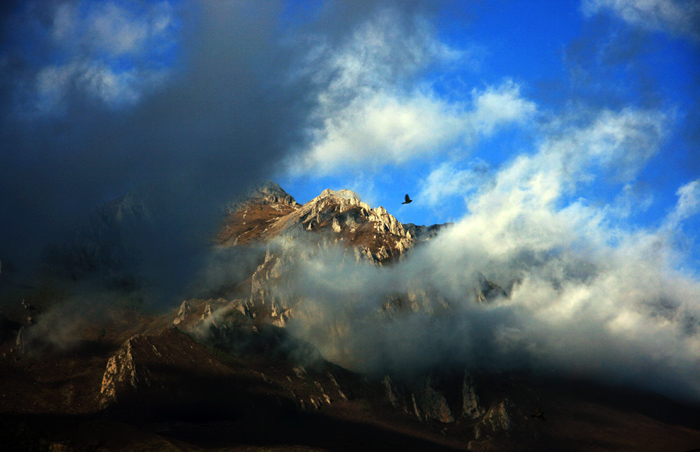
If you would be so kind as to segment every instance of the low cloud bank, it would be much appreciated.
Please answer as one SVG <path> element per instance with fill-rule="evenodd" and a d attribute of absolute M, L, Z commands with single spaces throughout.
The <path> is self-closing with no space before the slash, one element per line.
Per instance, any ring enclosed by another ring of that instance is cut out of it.
<path fill-rule="evenodd" d="M 469 213 L 437 237 L 414 249 L 400 262 L 380 268 L 356 259 L 353 253 L 333 246 L 321 247 L 287 239 L 271 245 L 295 264 L 287 266 L 290 278 L 273 289 L 273 294 L 291 305 L 299 303 L 289 327 L 297 335 L 315 344 L 327 358 L 359 370 L 370 372 L 411 372 L 437 365 L 465 365 L 488 370 L 528 369 L 545 373 L 552 372 L 647 388 L 680 398 L 700 399 L 700 380 L 697 371 L 700 360 L 700 286 L 697 275 L 685 269 L 682 221 L 698 212 L 697 180 L 679 187 L 677 205 L 653 227 L 624 227 L 619 220 L 625 214 L 614 205 L 589 205 L 575 193 L 592 180 L 591 171 L 606 172 L 621 181 L 631 181 L 662 143 L 668 118 L 657 112 L 623 110 L 619 112 L 604 111 L 590 122 L 544 140 L 536 153 L 518 156 L 467 193 Z M 475 301 L 483 283 L 480 274 L 504 288 L 509 295 L 483 305 Z"/>
<path fill-rule="evenodd" d="M 464 365 L 491 371 L 527 369 L 543 373 L 556 373 L 648 388 L 679 398 L 700 399 L 700 379 L 696 371 L 700 360 L 700 284 L 695 277 L 677 269 L 676 251 L 665 231 L 638 231 L 622 236 L 617 230 L 615 244 L 598 244 L 573 238 L 565 244 L 560 241 L 504 251 L 487 237 L 469 234 L 469 226 L 479 218 L 466 218 L 394 265 L 381 268 L 356 259 L 352 253 L 336 246 L 312 247 L 302 243 L 286 242 L 279 251 L 291 258 L 285 280 L 272 288 L 272 295 L 291 305 L 298 304 L 288 325 L 293 334 L 311 342 L 330 360 L 357 370 L 373 373 L 396 372 L 410 373 L 441 365 Z M 480 273 L 504 288 L 510 297 L 479 305 L 476 294 L 481 289 Z"/>

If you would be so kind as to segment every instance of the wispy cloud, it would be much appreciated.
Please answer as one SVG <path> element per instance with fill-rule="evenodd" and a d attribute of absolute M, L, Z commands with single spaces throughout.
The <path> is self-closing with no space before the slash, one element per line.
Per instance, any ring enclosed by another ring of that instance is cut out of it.
<path fill-rule="evenodd" d="M 122 1 L 97 2 L 68 1 L 47 6 L 45 13 L 48 17 L 47 24 L 39 33 L 49 35 L 52 55 L 36 70 L 34 83 L 24 95 L 33 101 L 23 103 L 20 107 L 24 116 L 61 114 L 71 107 L 69 100 L 81 95 L 91 102 L 113 108 L 133 105 L 141 99 L 143 95 L 151 93 L 163 84 L 170 72 L 171 54 L 177 44 L 178 20 L 173 6 L 166 1 L 141 5 Z M 26 17 L 22 20 L 31 22 L 32 4 L 25 8 Z M 27 109 L 32 103 L 35 110 Z M 37 47 L 47 43 L 35 43 Z"/>
<path fill-rule="evenodd" d="M 520 85 L 508 80 L 499 85 L 458 95 L 442 96 L 427 83 L 421 83 L 420 75 L 432 67 L 456 65 L 468 58 L 468 52 L 452 48 L 439 41 L 430 27 L 420 19 L 406 21 L 390 9 L 384 9 L 377 17 L 361 26 L 352 36 L 337 47 L 320 47 L 312 52 L 315 62 L 312 66 L 315 80 L 320 86 L 314 120 L 309 130 L 310 142 L 300 159 L 292 163 L 296 172 L 333 173 L 350 167 L 378 169 L 386 165 L 403 163 L 418 158 L 442 153 L 451 146 L 459 145 L 469 149 L 479 138 L 491 134 L 499 126 L 523 121 L 535 113 L 535 105 L 520 95 Z"/>
<path fill-rule="evenodd" d="M 465 198 L 472 194 L 478 188 L 484 186 L 490 175 L 488 166 L 485 162 L 477 160 L 471 164 L 469 168 L 465 169 L 460 169 L 456 162 L 447 161 L 442 163 L 431 171 L 428 175 L 421 183 L 421 188 L 417 198 L 435 208 L 445 203 L 445 199 L 454 196 L 459 196 Z"/>
<path fill-rule="evenodd" d="M 144 92 L 151 92 L 159 87 L 167 76 L 165 71 L 141 71 L 133 69 L 120 70 L 102 62 L 76 61 L 67 64 L 43 67 L 36 75 L 35 96 L 35 113 L 50 115 L 63 113 L 68 107 L 67 103 L 73 95 L 72 91 L 77 90 L 88 99 L 112 108 L 116 108 L 133 105 L 140 100 Z"/>
<path fill-rule="evenodd" d="M 582 11 L 589 16 L 602 11 L 611 12 L 632 25 L 648 30 L 663 31 L 678 35 L 687 36 L 695 40 L 700 40 L 700 4 L 693 0 L 582 0 Z"/>
<path fill-rule="evenodd" d="M 677 190 L 678 201 L 674 209 L 668 216 L 664 225 L 666 227 L 670 229 L 674 229 L 679 226 L 682 221 L 700 212 L 700 179 L 698 179 L 685 184 Z"/>

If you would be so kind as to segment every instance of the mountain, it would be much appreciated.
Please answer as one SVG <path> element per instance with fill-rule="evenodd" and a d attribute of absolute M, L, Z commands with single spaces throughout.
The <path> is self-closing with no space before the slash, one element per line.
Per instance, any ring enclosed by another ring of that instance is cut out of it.
<path fill-rule="evenodd" d="M 153 215 L 146 199 L 141 193 L 131 192 L 126 195 L 99 206 L 89 219 L 64 240 L 51 245 L 47 251 L 44 268 L 45 272 L 52 275 L 65 276 L 73 280 L 96 280 L 103 284 L 124 290 L 133 290 L 140 284 L 138 272 L 135 264 L 139 259 L 139 243 L 154 235 Z"/>
<path fill-rule="evenodd" d="M 449 320 L 463 304 L 496 308 L 509 297 L 507 289 L 480 272 L 468 276 L 472 290 L 456 300 L 437 295 L 431 287 L 407 285 L 404 291 L 354 287 L 357 272 L 391 272 L 451 225 L 420 226 L 403 224 L 381 207 L 371 208 L 350 190 L 326 190 L 303 206 L 276 184 L 267 184 L 231 204 L 210 249 L 212 258 L 197 287 L 199 294 L 166 311 L 145 311 L 125 297 L 82 291 L 79 296 L 66 293 L 64 287 L 40 285 L 4 303 L 0 317 L 0 436 L 4 450 L 78 451 L 97 450 L 276 450 L 445 450 L 687 450 L 700 446 L 700 408 L 635 389 L 569 377 L 552 372 L 498 371 L 468 366 L 456 360 L 400 371 L 379 366 L 366 374 L 351 340 L 356 339 L 358 326 L 372 332 L 410 325 L 411 316 Z M 134 199 L 124 199 L 103 210 L 111 232 L 130 217 L 145 225 L 150 222 L 147 206 Z M 327 293 L 350 293 L 330 311 L 322 311 L 318 299 Z M 355 311 L 342 304 L 358 293 L 376 297 Z M 420 342 L 402 345 L 420 348 Z M 325 280 L 326 274 L 342 279 Z"/>
<path fill-rule="evenodd" d="M 405 226 L 382 207 L 373 208 L 362 202 L 357 194 L 349 190 L 334 191 L 329 189 L 325 190 L 318 196 L 302 206 L 275 183 L 260 188 L 244 201 L 233 206 L 218 237 L 221 245 L 243 245 L 253 242 L 266 242 L 283 234 L 302 230 L 314 232 L 318 234 L 332 233 L 334 242 L 342 242 L 348 246 L 355 248 L 360 255 L 378 264 L 391 262 L 398 259 L 419 241 L 429 239 L 442 225 L 438 225 L 428 228 L 412 225 Z"/>

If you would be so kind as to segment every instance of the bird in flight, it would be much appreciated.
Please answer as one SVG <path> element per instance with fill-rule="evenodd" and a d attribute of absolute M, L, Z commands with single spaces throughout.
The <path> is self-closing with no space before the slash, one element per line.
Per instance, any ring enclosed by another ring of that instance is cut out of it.
<path fill-rule="evenodd" d="M 408 204 L 412 202 L 412 201 L 407 193 L 405 196 L 405 201 L 401 204 Z"/>

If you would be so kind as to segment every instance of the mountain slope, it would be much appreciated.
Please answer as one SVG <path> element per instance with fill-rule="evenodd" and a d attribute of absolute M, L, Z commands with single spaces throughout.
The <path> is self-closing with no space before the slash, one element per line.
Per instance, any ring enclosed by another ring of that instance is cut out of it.
<path fill-rule="evenodd" d="M 318 196 L 302 206 L 276 184 L 262 186 L 247 199 L 233 206 L 218 236 L 219 242 L 224 245 L 244 245 L 253 242 L 267 242 L 278 236 L 304 230 L 328 235 L 336 242 L 343 242 L 348 246 L 357 248 L 361 255 L 377 263 L 386 263 L 400 258 L 402 254 L 412 247 L 419 241 L 432 235 L 440 226 L 433 226 L 429 230 L 413 225 L 408 229 L 382 207 L 372 208 L 361 201 L 358 195 L 349 190 L 334 191 L 327 189 Z"/>
<path fill-rule="evenodd" d="M 389 331 L 415 316 L 435 322 L 451 319 L 461 304 L 494 310 L 509 297 L 507 291 L 480 273 L 473 275 L 473 290 L 458 300 L 437 299 L 429 287 L 410 287 L 404 292 L 380 293 L 358 314 L 342 304 L 328 320 L 301 278 L 310 262 L 340 267 L 357 264 L 362 272 L 388 271 L 406 261 L 425 241 L 435 239 L 446 226 L 403 225 L 382 208 L 371 208 L 350 191 L 326 191 L 302 206 L 277 185 L 267 185 L 232 206 L 213 247 L 214 256 L 231 256 L 217 272 L 223 282 L 214 295 L 188 299 L 166 312 L 140 312 L 137 306 L 117 300 L 98 313 L 94 306 L 51 291 L 29 293 L 26 301 L 0 314 L 0 438 L 4 450 L 241 450 L 560 450 L 585 451 L 622 450 L 688 450 L 700 445 L 700 408 L 679 403 L 648 392 L 567 377 L 552 372 L 500 371 L 466 367 L 456 359 L 403 372 L 387 371 L 362 374 L 343 365 L 362 358 L 348 343 L 358 325 L 370 325 L 369 331 Z M 353 279 L 346 275 L 347 280 L 321 282 L 352 289 Z M 315 336 L 305 336 L 298 324 L 313 325 Z M 234 272 L 231 267 L 244 257 L 249 260 Z M 324 268 L 311 266 L 309 271 L 324 274 Z M 50 301 L 43 310 L 42 297 Z"/>

